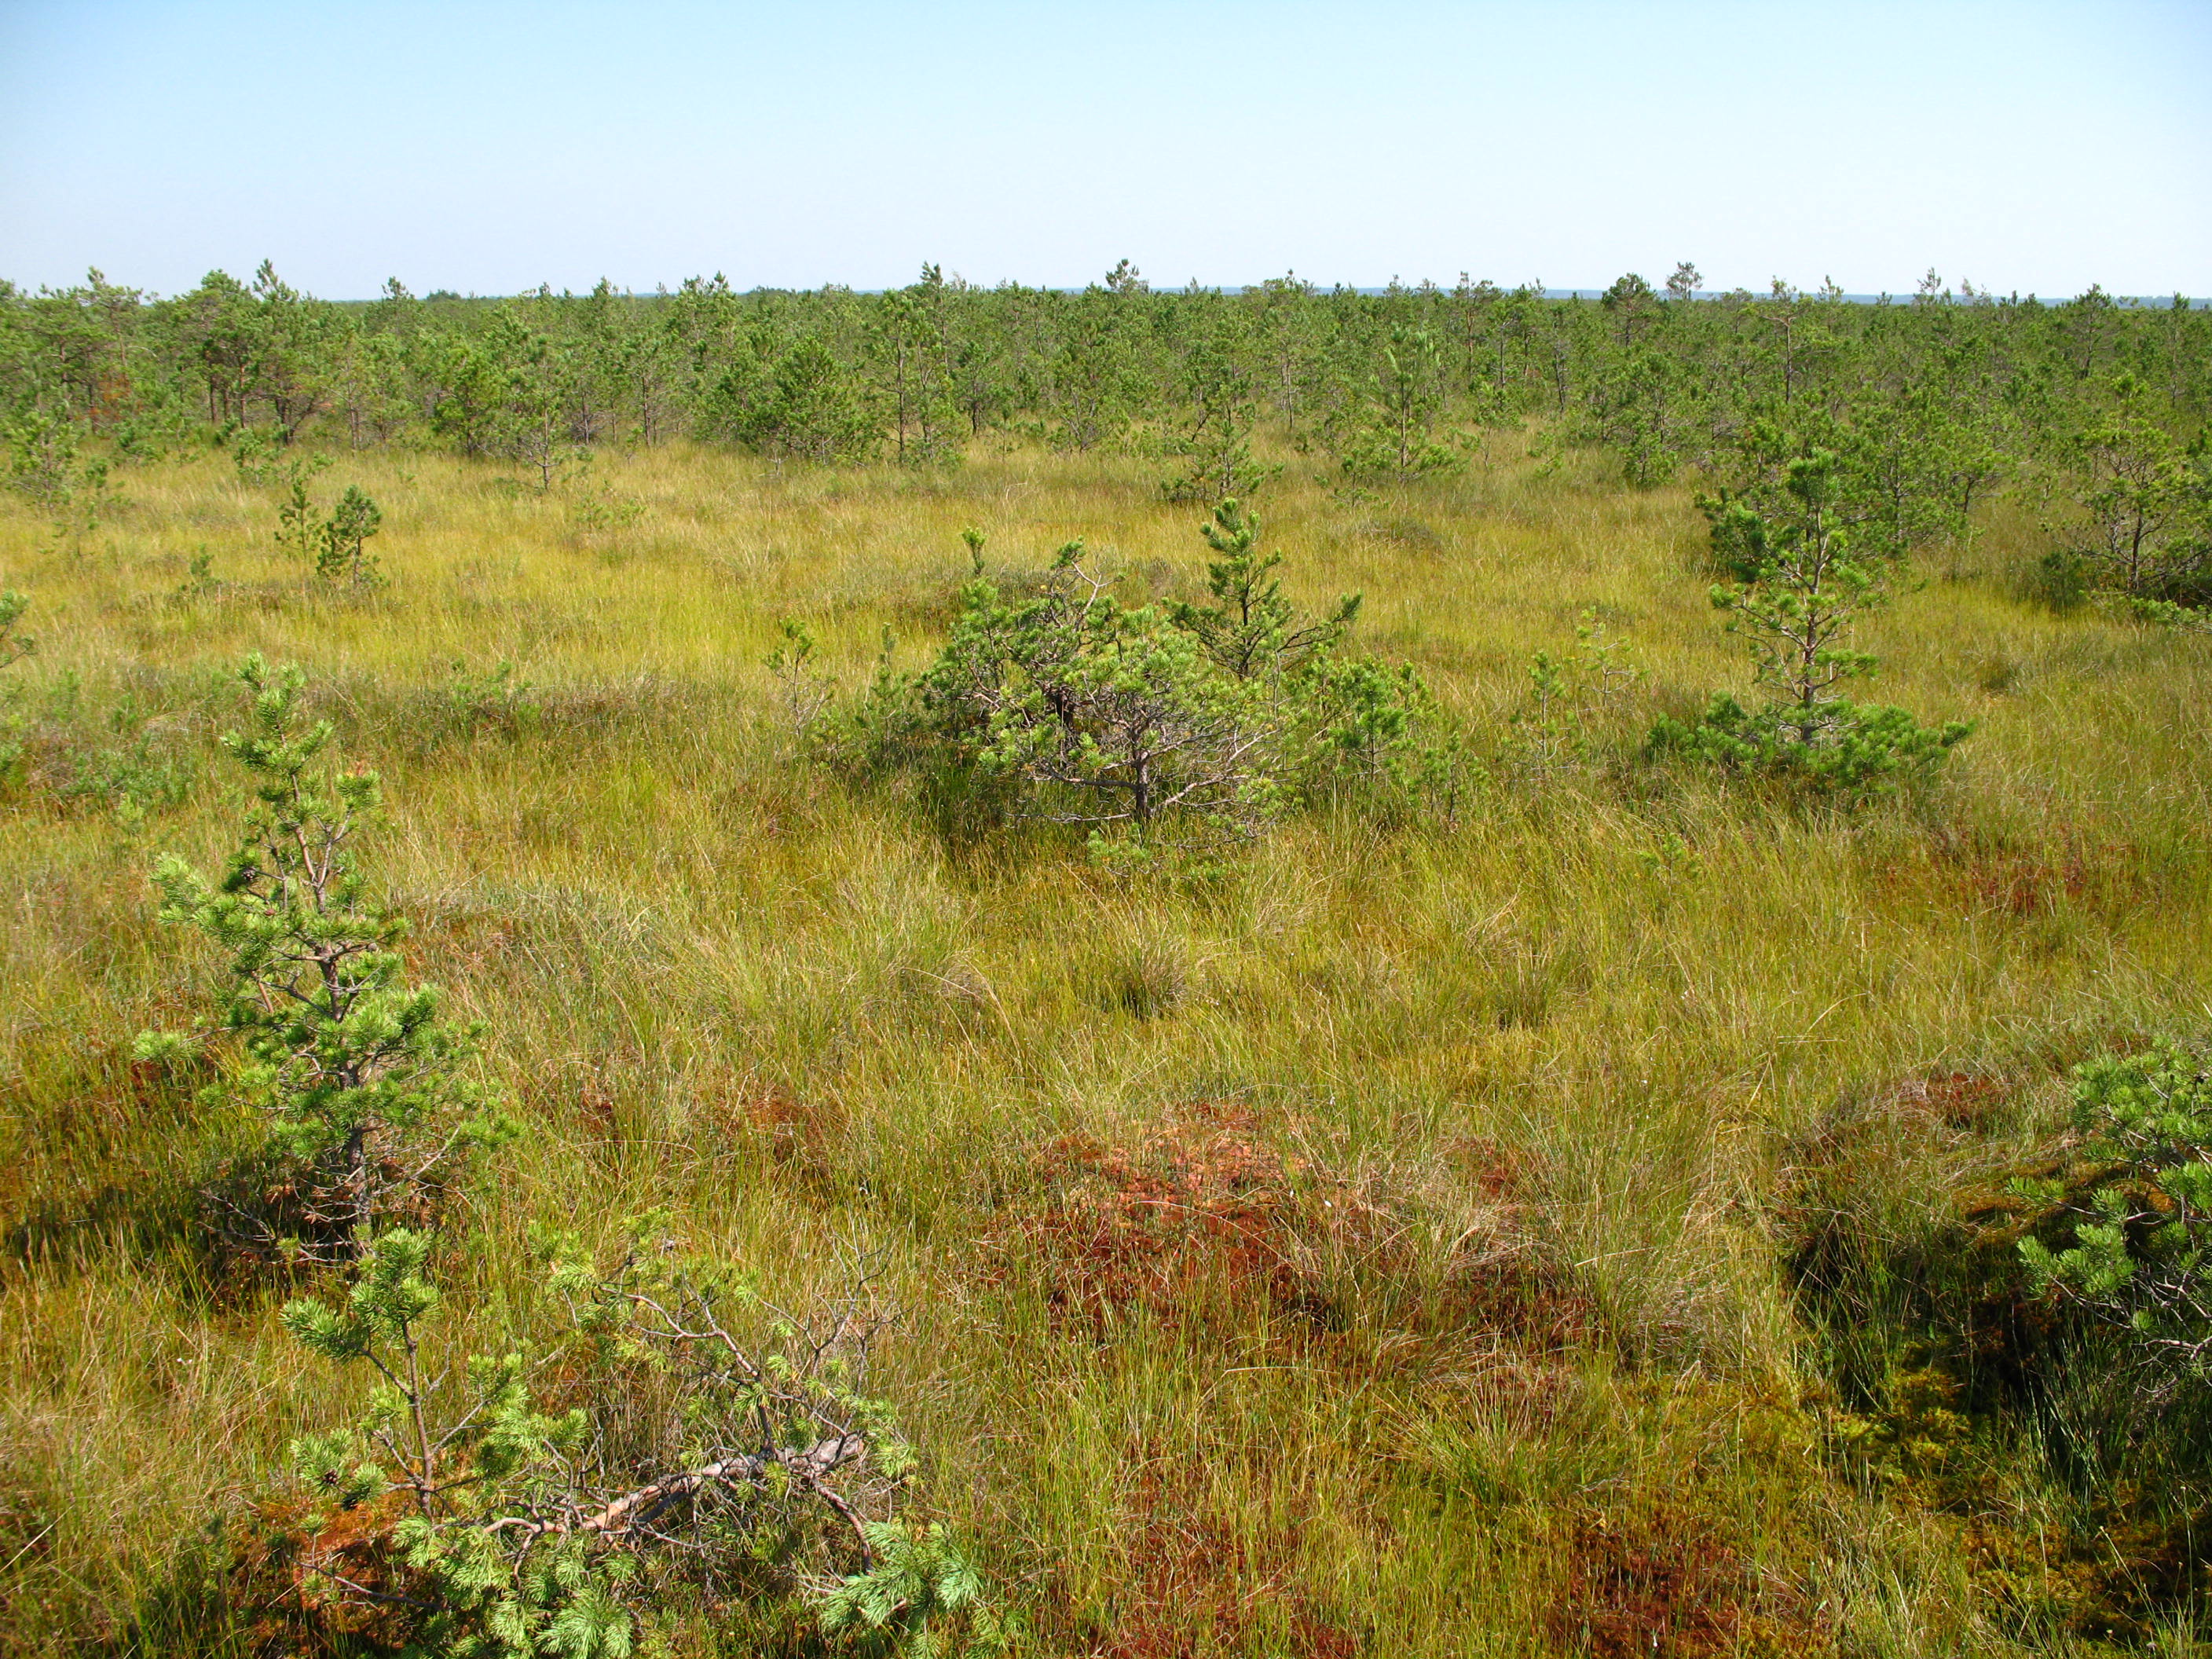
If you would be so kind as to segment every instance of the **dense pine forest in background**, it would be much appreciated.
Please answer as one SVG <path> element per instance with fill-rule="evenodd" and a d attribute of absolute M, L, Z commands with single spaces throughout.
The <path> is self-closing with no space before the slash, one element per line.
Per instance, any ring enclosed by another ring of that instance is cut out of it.
<path fill-rule="evenodd" d="M 9 408 L 14 477 L 31 492 L 65 493 L 79 441 L 103 438 L 125 459 L 151 455 L 210 430 L 250 456 L 302 437 L 350 449 L 426 442 L 552 477 L 580 449 L 684 438 L 820 463 L 945 464 L 985 440 L 1018 439 L 1075 453 L 1133 446 L 1177 462 L 1170 492 L 1206 501 L 1246 494 L 1265 477 L 1249 452 L 1259 423 L 1353 478 L 1406 480 L 1480 454 L 1489 435 L 1543 418 L 1558 445 L 1600 445 L 1620 456 L 1627 483 L 1650 488 L 1692 466 L 1735 483 L 1772 426 L 1843 453 L 1891 551 L 1961 532 L 1990 491 L 2077 459 L 2081 440 L 2114 421 L 2146 423 L 2174 446 L 2194 442 L 2212 392 L 2212 316 L 2179 296 L 2155 309 L 2090 292 L 2058 305 L 1945 289 L 1933 272 L 1908 303 L 1850 304 L 1834 287 L 1692 299 L 1698 273 L 1684 264 L 1663 289 L 1625 276 L 1594 301 L 1468 282 L 1365 293 L 1282 279 L 1238 291 L 1152 291 L 1127 262 L 1085 291 L 969 287 L 928 266 L 917 283 L 891 293 L 733 291 L 720 276 L 645 298 L 598 289 L 496 301 L 412 296 L 396 281 L 372 304 L 322 303 L 289 289 L 266 264 L 249 286 L 216 272 L 188 294 L 155 301 L 97 276 L 69 291 L 0 289 L 0 394 Z"/>
<path fill-rule="evenodd" d="M 1708 295 L 1692 268 L 1565 300 L 1528 288 L 1151 289 L 1128 264 L 1080 293 L 922 278 L 892 293 L 678 291 L 320 302 L 262 271 L 160 300 L 106 283 L 0 296 L 0 1648 L 27 1654 L 1299 1656 L 2190 1655 L 2212 1642 L 2212 312 L 2087 295 L 2055 304 L 1943 287 L 1872 305 L 1826 289 Z"/>

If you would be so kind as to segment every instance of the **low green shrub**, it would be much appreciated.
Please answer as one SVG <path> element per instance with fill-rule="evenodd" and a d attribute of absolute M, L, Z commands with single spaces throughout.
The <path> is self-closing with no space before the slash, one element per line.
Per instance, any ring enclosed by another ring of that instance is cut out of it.
<path fill-rule="evenodd" d="M 282 1319 L 298 1342 L 335 1364 L 370 1369 L 380 1379 L 356 1423 L 291 1443 L 302 1502 L 271 1507 L 244 1584 L 304 1647 L 338 1643 L 448 1659 L 617 1659 L 633 1651 L 641 1620 L 688 1601 L 789 1604 L 830 1632 L 854 1631 L 919 1654 L 995 1651 L 1003 1634 L 977 1570 L 941 1525 L 918 1527 L 887 1514 L 915 1465 L 888 1403 L 866 1391 L 871 1344 L 889 1320 L 859 1289 L 809 1322 L 776 1310 L 729 1264 L 681 1249 L 652 1216 L 632 1224 L 629 1250 L 610 1272 L 599 1272 L 560 1239 L 540 1238 L 544 1292 L 568 1312 L 565 1334 L 548 1347 L 460 1356 L 439 1340 L 428 1236 L 396 1229 L 368 1243 L 342 1300 L 294 1300 Z"/>
<path fill-rule="evenodd" d="M 2163 1042 L 2137 1055 L 2101 1057 L 2076 1070 L 2074 1124 L 2081 1142 L 2056 1175 L 2016 1181 L 2014 1190 L 2037 1205 L 2033 1222 L 2018 1245 L 2033 1285 L 2106 1324 L 2128 1331 L 2141 1344 L 2146 1383 L 2155 1393 L 2202 1387 L 2212 1377 L 2212 1079 L 2206 1054 Z"/>
<path fill-rule="evenodd" d="M 2184 605 L 2164 599 L 2134 599 L 2128 601 L 2128 611 L 2140 622 L 2185 633 L 2212 633 L 2212 604 Z"/>
<path fill-rule="evenodd" d="M 1096 838 L 1206 842 L 1247 838 L 1292 805 L 1357 796 L 1376 805 L 1423 796 L 1448 799 L 1466 774 L 1425 685 L 1412 669 L 1338 655 L 1337 647 L 1358 616 L 1358 596 L 1347 594 L 1321 618 L 1302 617 L 1272 575 L 1280 556 L 1258 551 L 1259 521 L 1230 500 L 1204 530 L 1219 559 L 1208 567 L 1212 605 L 1123 606 L 1108 580 L 1088 568 L 1081 541 L 1062 546 L 1042 579 L 1012 597 L 981 573 L 981 547 L 948 641 L 932 666 L 916 677 L 882 672 L 869 693 L 832 720 L 825 741 L 831 753 L 857 775 L 911 775 L 941 818 L 974 829 L 1019 818 L 1071 827 Z"/>
<path fill-rule="evenodd" d="M 1718 693 L 1695 723 L 1662 715 L 1649 734 L 1645 752 L 1655 757 L 1678 756 L 1712 764 L 1729 771 L 1762 775 L 1818 793 L 1849 799 L 1864 798 L 1902 784 L 1925 781 L 1952 748 L 1972 732 L 1971 723 L 1951 722 L 1939 727 L 1923 726 L 1902 708 L 1835 701 L 1823 705 L 1820 723 L 1811 739 L 1792 707 L 1774 707 L 1747 713 L 1735 698 Z"/>

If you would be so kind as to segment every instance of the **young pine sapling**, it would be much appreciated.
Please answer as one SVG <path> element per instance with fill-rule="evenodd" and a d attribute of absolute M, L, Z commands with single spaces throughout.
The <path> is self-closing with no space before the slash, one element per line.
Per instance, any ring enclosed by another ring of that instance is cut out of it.
<path fill-rule="evenodd" d="M 1589 762 L 1595 747 L 1593 724 L 1604 719 L 1642 681 L 1643 671 L 1628 658 L 1626 641 L 1612 635 L 1596 607 L 1581 612 L 1576 628 L 1577 645 L 1572 655 L 1562 659 L 1546 650 L 1533 653 L 1529 667 L 1529 702 L 1511 717 L 1513 736 L 1509 752 L 1519 769 L 1537 779 L 1571 770 Z"/>
<path fill-rule="evenodd" d="M 357 586 L 378 586 L 383 581 L 374 557 L 366 553 L 366 542 L 378 532 L 382 516 L 377 504 L 356 486 L 347 487 L 330 518 L 320 526 L 314 567 L 318 575 L 332 583 L 346 582 Z"/>
<path fill-rule="evenodd" d="M 233 1097 L 252 1106 L 267 1127 L 262 1192 L 242 1198 L 211 1188 L 217 1231 L 252 1254 L 317 1261 L 349 1261 L 380 1227 L 430 1218 L 472 1155 L 513 1133 L 502 1110 L 465 1073 L 479 1029 L 447 1025 L 435 987 L 406 985 L 397 949 L 407 924 L 369 898 L 354 854 L 354 841 L 376 817 L 380 787 L 374 771 L 336 772 L 326 757 L 334 735 L 327 721 L 305 726 L 298 704 L 304 678 L 296 669 L 272 669 L 256 653 L 238 672 L 250 699 L 248 729 L 225 734 L 222 745 L 252 776 L 252 798 L 237 851 L 213 880 L 173 854 L 161 860 L 153 878 L 164 896 L 162 920 L 201 932 L 229 958 L 218 1006 L 220 1029 L 236 1038 L 240 1058 L 228 1079 Z M 193 1042 L 180 1033 L 146 1033 L 137 1042 L 142 1060 L 179 1056 Z"/>
<path fill-rule="evenodd" d="M 0 591 L 0 670 L 36 653 L 36 639 L 21 631 L 18 624 L 31 604 L 28 595 L 16 590 Z"/>
<path fill-rule="evenodd" d="M 374 500 L 356 486 L 348 486 L 328 518 L 319 517 L 307 491 L 307 481 L 316 469 L 295 462 L 289 470 L 287 498 L 278 507 L 277 544 L 302 559 L 325 582 L 368 587 L 383 584 L 374 557 L 366 552 L 366 543 L 380 531 L 382 513 Z"/>
<path fill-rule="evenodd" d="M 1432 334 L 1395 325 L 1383 344 L 1369 398 L 1350 411 L 1352 425 L 1338 452 L 1345 471 L 1354 478 L 1389 479 L 1403 483 L 1455 469 L 1460 458 L 1437 439 L 1437 427 L 1445 413 L 1444 373 L 1441 351 Z"/>
<path fill-rule="evenodd" d="M 1272 574 L 1282 562 L 1281 553 L 1260 553 L 1261 519 L 1232 498 L 1223 501 L 1200 532 L 1209 548 L 1220 557 L 1208 562 L 1208 585 L 1216 604 L 1206 608 L 1180 602 L 1169 606 L 1169 616 L 1175 624 L 1195 635 L 1212 660 L 1238 680 L 1278 680 L 1316 653 L 1329 651 L 1355 621 L 1363 599 L 1358 593 L 1342 595 L 1330 611 L 1318 620 L 1304 623 Z"/>
<path fill-rule="evenodd" d="M 1182 380 L 1188 413 L 1168 446 L 1170 453 L 1184 459 L 1187 470 L 1161 483 L 1163 494 L 1170 501 L 1194 502 L 1253 495 L 1283 470 L 1255 460 L 1250 442 L 1257 421 L 1259 392 L 1237 339 L 1216 337 L 1196 341 L 1186 358 Z"/>
<path fill-rule="evenodd" d="M 1266 765 L 1273 733 L 1263 687 L 1218 672 L 1194 634 L 1176 627 L 1156 608 L 1127 611 L 1083 564 L 1083 544 L 1074 541 L 1060 550 L 1037 598 L 1009 605 L 981 577 L 963 589 L 964 610 L 939 662 L 920 683 L 922 699 L 983 776 L 1014 784 L 1026 817 L 1097 830 L 1122 825 L 1146 838 L 1164 817 L 1180 817 L 1241 833 L 1264 813 L 1272 788 Z"/>
<path fill-rule="evenodd" d="M 1756 660 L 1755 680 L 1771 690 L 1798 743 L 1810 746 L 1850 709 L 1839 689 L 1845 682 L 1872 672 L 1876 659 L 1848 644 L 1860 615 L 1886 602 L 1886 590 L 1878 569 L 1850 557 L 1847 537 L 1832 507 L 1839 463 L 1832 453 L 1817 449 L 1789 463 L 1784 480 L 1786 510 L 1769 515 L 1740 501 L 1701 501 L 1711 519 L 1715 543 L 1745 575 L 1733 585 L 1711 589 L 1712 604 L 1728 616 L 1727 630 L 1746 639 Z"/>
<path fill-rule="evenodd" d="M 1662 717 L 1647 744 L 1652 752 L 1685 752 L 1737 769 L 1765 771 L 1850 798 L 1876 793 L 1902 775 L 1925 775 L 1972 728 L 1963 722 L 1923 728 L 1900 708 L 1854 703 L 1844 693 L 1848 683 L 1872 673 L 1877 659 L 1850 644 L 1857 620 L 1887 599 L 1881 568 L 1855 558 L 1835 507 L 1841 464 L 1834 453 L 1815 447 L 1788 462 L 1779 490 L 1757 505 L 1738 495 L 1699 499 L 1711 525 L 1715 551 L 1738 580 L 1711 590 L 1712 604 L 1727 616 L 1727 629 L 1747 641 L 1754 659 L 1754 681 L 1769 693 L 1765 708 L 1748 714 L 1733 697 L 1717 696 L 1696 726 Z"/>
<path fill-rule="evenodd" d="M 1086 568 L 1080 541 L 1065 545 L 1028 598 L 1009 600 L 982 573 L 981 532 L 966 535 L 975 568 L 949 641 L 931 669 L 911 679 L 889 674 L 836 724 L 848 750 L 921 769 L 939 801 L 983 803 L 992 813 L 1088 829 L 1095 851 L 1123 830 L 1147 845 L 1171 822 L 1194 826 L 1200 841 L 1249 835 L 1289 800 L 1343 797 L 1342 785 L 1382 782 L 1448 796 L 1462 770 L 1455 750 L 1417 740 L 1434 707 L 1413 671 L 1340 658 L 1334 648 L 1357 617 L 1358 596 L 1345 596 L 1322 617 L 1303 617 L 1272 574 L 1279 559 L 1258 550 L 1259 521 L 1231 500 L 1206 527 L 1213 605 L 1124 609 L 1106 581 Z"/>
<path fill-rule="evenodd" d="M 780 623 L 782 641 L 764 660 L 764 665 L 779 687 L 783 712 L 794 734 L 804 738 L 836 696 L 836 684 L 819 667 L 817 645 L 805 623 L 787 617 Z"/>
<path fill-rule="evenodd" d="M 2096 583 L 2130 597 L 2197 605 L 2212 603 L 2212 456 L 2201 447 L 2193 453 L 2144 414 L 2145 389 L 2130 376 L 2118 382 L 2117 409 L 2084 433 L 2075 446 L 2075 501 L 2081 514 L 2067 551 L 2091 572 Z"/>

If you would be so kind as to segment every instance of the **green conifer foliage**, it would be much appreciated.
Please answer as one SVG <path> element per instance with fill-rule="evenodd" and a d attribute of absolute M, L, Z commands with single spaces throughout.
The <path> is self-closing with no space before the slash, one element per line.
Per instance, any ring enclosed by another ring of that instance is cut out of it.
<path fill-rule="evenodd" d="M 367 551 L 367 542 L 379 532 L 382 514 L 375 501 L 357 487 L 349 485 L 328 518 L 319 516 L 307 488 L 309 480 L 326 462 L 303 463 L 295 459 L 286 469 L 286 495 L 278 507 L 277 544 L 310 564 L 317 576 L 327 582 L 370 588 L 383 584 L 375 556 Z"/>
<path fill-rule="evenodd" d="M 381 1225 L 428 1219 L 472 1154 L 511 1133 L 508 1120 L 464 1069 L 480 1030 L 447 1024 L 435 987 L 406 985 L 397 947 L 407 924 L 370 898 L 355 857 L 355 841 L 376 818 L 380 787 L 374 772 L 337 773 L 328 763 L 333 732 L 325 720 L 305 726 L 297 703 L 305 677 L 295 669 L 271 669 L 257 653 L 238 671 L 249 696 L 249 726 L 222 741 L 252 779 L 252 797 L 237 852 L 212 880 L 173 854 L 155 867 L 164 921 L 201 932 L 228 958 L 216 1024 L 237 1043 L 228 1091 L 260 1113 L 269 1129 L 262 1190 L 220 1197 L 216 1226 L 248 1250 L 325 1261 L 351 1259 Z M 179 1033 L 147 1033 L 137 1047 L 149 1060 L 176 1054 L 191 1041 Z"/>
<path fill-rule="evenodd" d="M 2143 1346 L 2148 1390 L 2156 1395 L 2212 1378 L 2212 1082 L 2203 1053 L 2161 1043 L 2137 1055 L 2101 1057 L 2076 1070 L 2074 1093 L 2079 1145 L 2061 1176 L 2014 1183 L 2039 1208 L 2018 1247 L 2034 1285 L 2133 1335 Z"/>
<path fill-rule="evenodd" d="M 342 1299 L 289 1302 L 282 1322 L 299 1343 L 331 1363 L 375 1372 L 364 1411 L 352 1425 L 294 1440 L 291 1458 L 312 1507 L 275 1541 L 307 1640 L 359 1631 L 371 1619 L 391 1646 L 442 1659 L 617 1659 L 633 1650 L 638 1619 L 687 1577 L 727 1596 L 811 1605 L 821 1629 L 900 1640 L 909 1652 L 995 1650 L 1004 1638 L 979 1572 L 943 1526 L 893 1520 L 887 1512 L 915 1466 L 889 1403 L 867 1392 L 870 1347 L 889 1318 L 860 1286 L 805 1318 L 767 1304 L 747 1275 L 665 1237 L 665 1217 L 633 1221 L 629 1250 L 610 1272 L 599 1272 L 562 1237 L 538 1237 L 543 1302 L 565 1310 L 564 1328 L 547 1347 L 461 1355 L 441 1339 L 429 1236 L 394 1228 L 367 1244 Z M 569 1406 L 549 1409 L 532 1383 L 550 1362 L 557 1363 Z"/>
<path fill-rule="evenodd" d="M 938 267 L 925 265 L 921 281 L 909 289 L 886 293 L 878 302 L 870 339 L 882 384 L 883 401 L 890 416 L 894 459 L 905 465 L 941 465 L 959 459 L 960 409 L 957 400 L 951 341 L 946 337 L 943 276 Z"/>
<path fill-rule="evenodd" d="M 848 371 L 820 338 L 810 333 L 796 340 L 768 368 L 759 386 L 739 392 L 732 380 L 730 394 L 734 412 L 729 423 L 734 436 L 756 449 L 823 464 L 871 459 L 879 448 L 879 428 Z"/>
<path fill-rule="evenodd" d="M 916 1659 L 947 1653 L 991 1654 L 1005 1650 L 1008 1629 L 986 1600 L 984 1579 L 943 1523 L 867 1522 L 863 1532 L 876 1558 L 873 1567 L 843 1580 L 822 1602 L 818 1622 L 826 1633 L 855 1632 L 895 1638 Z"/>
<path fill-rule="evenodd" d="M 1712 604 L 1728 616 L 1727 629 L 1747 640 L 1756 662 L 1755 680 L 1777 693 L 1802 744 L 1813 744 L 1836 718 L 1844 684 L 1873 672 L 1875 658 L 1848 645 L 1858 616 L 1886 602 L 1886 588 L 1876 568 L 1850 556 L 1849 538 L 1832 506 L 1842 465 L 1834 453 L 1817 448 L 1789 462 L 1781 494 L 1771 504 L 1723 500 L 1701 501 L 1711 523 L 1714 542 L 1744 574 L 1735 584 L 1712 589 Z"/>
<path fill-rule="evenodd" d="M 1727 629 L 1747 641 L 1755 662 L 1754 681 L 1769 693 L 1765 707 L 1748 714 L 1732 696 L 1718 696 L 1695 726 L 1662 717 L 1649 739 L 1653 752 L 1687 752 L 1733 769 L 1778 774 L 1846 797 L 1875 793 L 1903 778 L 1925 775 L 1972 728 L 1962 723 L 1922 728 L 1903 709 L 1855 703 L 1844 694 L 1850 682 L 1872 673 L 1877 659 L 1849 643 L 1856 618 L 1887 598 L 1881 567 L 1855 559 L 1835 507 L 1843 468 L 1836 453 L 1814 446 L 1787 463 L 1778 489 L 1752 496 L 1701 497 L 1717 555 L 1738 580 L 1711 590 L 1712 604 L 1727 616 Z"/>
<path fill-rule="evenodd" d="M 1447 412 L 1442 353 L 1432 334 L 1395 323 L 1389 331 L 1366 396 L 1347 409 L 1344 433 L 1337 447 L 1343 468 L 1350 477 L 1406 482 L 1451 470 L 1459 465 L 1459 457 L 1437 439 L 1437 428 Z"/>
<path fill-rule="evenodd" d="M 1219 559 L 1208 566 L 1214 605 L 1123 607 L 1107 580 L 1086 568 L 1082 542 L 1066 544 L 1027 598 L 1009 598 L 982 573 L 980 532 L 968 538 L 977 563 L 948 643 L 928 672 L 911 680 L 888 676 L 836 722 L 842 748 L 866 773 L 918 763 L 939 803 L 956 800 L 994 820 L 1018 817 L 1085 829 L 1092 836 L 1125 835 L 1143 844 L 1167 835 L 1200 842 L 1251 835 L 1287 807 L 1382 783 L 1397 794 L 1449 792 L 1461 771 L 1454 747 L 1427 741 L 1437 710 L 1413 669 L 1340 658 L 1334 650 L 1358 612 L 1358 596 L 1346 595 L 1322 617 L 1304 618 L 1272 576 L 1279 556 L 1259 552 L 1259 520 L 1231 500 L 1202 530 Z"/>
<path fill-rule="evenodd" d="M 1628 349 L 1601 374 L 1589 396 L 1589 432 L 1620 452 L 1627 481 L 1638 489 L 1653 488 L 1670 481 L 1681 460 L 1685 432 L 1698 411 L 1682 369 L 1672 357 L 1647 347 Z"/>
<path fill-rule="evenodd" d="M 2080 515 L 2068 550 L 2087 568 L 2098 583 L 2130 597 L 2201 605 L 2212 601 L 2212 458 L 2201 448 L 2193 453 L 2145 414 L 2146 390 L 2131 376 L 2123 376 L 2117 385 L 2116 407 L 2086 428 L 2073 449 L 2074 494 Z"/>
<path fill-rule="evenodd" d="M 320 527 L 320 544 L 316 552 L 315 571 L 326 580 L 374 586 L 380 581 L 374 558 L 366 552 L 366 542 L 378 532 L 382 514 L 375 501 L 356 486 L 348 486 L 330 518 Z"/>
<path fill-rule="evenodd" d="M 1184 361 L 1180 390 L 1185 408 L 1168 444 L 1169 452 L 1183 460 L 1185 470 L 1162 483 L 1163 494 L 1171 501 L 1196 502 L 1251 495 L 1281 471 L 1255 460 L 1250 442 L 1257 420 L 1259 401 L 1255 379 L 1247 361 L 1248 344 L 1240 336 L 1218 323 L 1192 344 Z"/>
<path fill-rule="evenodd" d="M 1273 788 L 1265 764 L 1272 733 L 1263 688 L 1215 671 L 1200 640 L 1155 608 L 1124 609 L 1105 583 L 1084 568 L 1082 543 L 1060 549 L 1036 598 L 1010 604 L 982 577 L 963 589 L 963 609 L 940 660 L 921 684 L 924 702 L 963 737 L 971 763 L 985 780 L 1003 780 L 1018 787 L 1024 816 L 1095 829 L 1122 825 L 1146 837 L 1164 817 L 1191 818 L 1222 830 L 1247 830 L 1270 809 Z"/>
<path fill-rule="evenodd" d="M 1260 553 L 1261 518 L 1232 498 L 1223 501 L 1200 532 L 1209 548 L 1221 557 L 1208 563 L 1208 586 L 1217 603 L 1207 608 L 1177 602 L 1168 611 L 1176 624 L 1196 635 L 1212 660 L 1237 678 L 1276 678 L 1303 663 L 1311 653 L 1330 650 L 1355 621 L 1361 604 L 1360 594 L 1344 595 L 1328 616 L 1303 626 L 1272 573 L 1282 563 L 1281 553 Z"/>

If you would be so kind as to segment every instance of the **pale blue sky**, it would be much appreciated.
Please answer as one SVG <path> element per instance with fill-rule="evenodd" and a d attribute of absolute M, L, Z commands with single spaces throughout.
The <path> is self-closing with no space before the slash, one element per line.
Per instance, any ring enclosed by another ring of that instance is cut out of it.
<path fill-rule="evenodd" d="M 1035 4 L 476 3 L 474 0 L 0 0 L 0 274 L 27 284 L 68 283 L 95 264 L 114 279 L 173 292 L 217 265 L 244 276 L 265 256 L 294 283 L 332 298 L 371 295 L 384 279 L 489 293 L 612 280 L 640 289 L 720 269 L 740 286 L 901 283 L 927 258 L 975 280 L 1080 284 L 1127 255 L 1157 284 L 1239 283 L 1284 272 L 1358 284 L 1474 275 L 1591 288 L 1630 268 L 1658 280 L 1686 257 L 1717 287 L 1836 280 L 1850 291 L 1907 291 L 1927 267 L 2005 291 L 2212 292 L 2212 0 L 1814 4 L 1453 3 Z"/>

